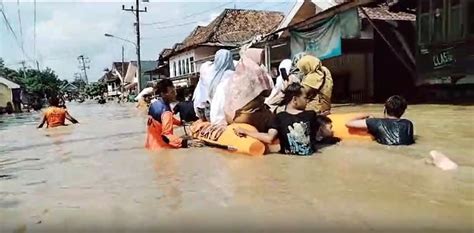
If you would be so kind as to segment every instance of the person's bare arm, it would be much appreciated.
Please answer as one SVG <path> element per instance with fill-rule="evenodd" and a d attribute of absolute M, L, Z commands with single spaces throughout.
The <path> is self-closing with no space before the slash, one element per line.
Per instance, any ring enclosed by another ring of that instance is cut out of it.
<path fill-rule="evenodd" d="M 279 132 L 275 129 L 269 129 L 267 133 L 256 132 L 252 132 L 241 128 L 238 128 L 234 129 L 235 134 L 242 137 L 248 136 L 257 139 L 262 142 L 269 144 L 271 144 L 276 137 L 278 133 Z"/>
<path fill-rule="evenodd" d="M 345 126 L 349 128 L 362 129 L 367 129 L 366 119 L 372 116 L 368 115 L 369 114 L 363 114 L 356 117 L 355 117 L 347 122 L 346 122 Z"/>
<path fill-rule="evenodd" d="M 44 115 L 40 124 L 40 126 L 39 124 L 37 128 L 42 128 L 47 121 L 46 115 Z"/>
<path fill-rule="evenodd" d="M 80 123 L 78 121 L 69 114 L 70 113 L 66 111 L 66 119 L 68 119 L 70 121 L 74 124 Z"/>

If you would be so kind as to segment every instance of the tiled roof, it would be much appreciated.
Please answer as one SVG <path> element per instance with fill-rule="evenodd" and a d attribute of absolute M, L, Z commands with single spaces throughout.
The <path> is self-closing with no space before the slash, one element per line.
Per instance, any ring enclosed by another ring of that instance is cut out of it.
<path fill-rule="evenodd" d="M 370 19 L 378 20 L 395 21 L 416 21 L 416 16 L 417 15 L 408 13 L 402 12 L 398 12 L 396 13 L 389 11 L 389 7 L 384 5 L 379 5 L 381 6 L 373 7 L 362 7 L 366 12 Z M 359 9 L 359 16 L 362 18 L 366 18 L 366 17 Z"/>
<path fill-rule="evenodd" d="M 166 48 L 162 50 L 159 55 L 163 57 L 163 58 L 167 58 L 173 51 L 173 49 L 167 48 Z"/>
<path fill-rule="evenodd" d="M 174 52 L 178 52 L 191 47 L 203 44 L 209 44 L 220 45 L 225 44 L 230 45 L 234 45 L 238 42 L 243 42 L 258 34 L 266 34 L 276 29 L 284 17 L 283 13 L 279 12 L 236 9 L 226 9 L 215 19 L 208 25 L 204 27 L 200 26 L 196 27 L 190 35 L 185 38 L 183 42 L 175 45 Z"/>

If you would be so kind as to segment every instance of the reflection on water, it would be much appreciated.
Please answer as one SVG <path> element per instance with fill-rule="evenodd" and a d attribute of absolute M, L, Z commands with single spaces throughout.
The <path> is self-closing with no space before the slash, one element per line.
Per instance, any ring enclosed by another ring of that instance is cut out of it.
<path fill-rule="evenodd" d="M 473 168 L 474 106 L 410 105 L 406 117 L 414 121 L 417 144 L 407 147 L 389 147 L 367 142 L 343 142 L 338 145 L 325 148 L 312 157 L 294 157 L 276 154 L 257 158 L 231 154 L 207 148 L 149 152 L 143 149 L 146 117 L 131 104 L 71 104 L 70 111 L 82 124 L 40 131 L 35 128 L 40 119 L 39 113 L 0 116 L 0 169 L 0 232 L 20 230 L 45 230 L 56 228 L 66 231 L 125 228 L 131 230 L 156 228 L 206 231 L 212 228 L 231 229 L 305 230 L 313 227 L 325 229 L 353 228 L 363 230 L 405 229 L 430 230 L 473 230 L 474 185 Z M 426 164 L 430 149 L 442 151 L 461 166 L 457 171 L 445 172 Z M 335 108 L 334 112 L 368 112 L 376 115 L 382 112 L 380 104 Z"/>

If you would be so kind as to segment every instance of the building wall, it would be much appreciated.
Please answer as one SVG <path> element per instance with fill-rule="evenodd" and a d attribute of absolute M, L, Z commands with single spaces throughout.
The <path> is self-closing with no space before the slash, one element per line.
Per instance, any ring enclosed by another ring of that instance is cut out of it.
<path fill-rule="evenodd" d="M 0 84 L 0 107 L 5 107 L 8 102 L 12 102 L 12 92 L 10 88 L 5 85 L 1 83 Z"/>
<path fill-rule="evenodd" d="M 352 102 L 356 101 L 365 101 L 371 99 L 373 95 L 373 77 L 370 65 L 372 62 L 372 54 L 368 53 L 359 53 L 355 54 L 344 54 L 344 55 L 323 61 L 323 65 L 327 67 L 331 72 L 334 84 L 333 93 L 334 97 L 333 98 L 335 102 L 344 102 L 348 101 Z"/>
<path fill-rule="evenodd" d="M 192 50 L 177 54 L 169 58 L 169 64 L 170 76 L 171 78 L 181 76 L 187 74 L 191 74 L 199 72 L 200 66 L 203 62 L 198 61 L 215 54 L 215 52 L 221 47 L 199 47 Z M 179 64 L 181 61 L 181 65 L 185 64 L 184 68 L 184 72 L 179 72 Z M 186 66 L 189 61 L 189 66 L 186 71 Z"/>
<path fill-rule="evenodd" d="M 193 61 L 195 61 L 196 60 L 195 55 L 195 50 L 192 50 L 177 54 L 171 57 L 170 56 L 169 62 L 170 76 L 171 78 L 180 76 L 182 75 L 196 72 L 196 67 Z"/>
<path fill-rule="evenodd" d="M 212 56 L 220 49 L 222 49 L 219 47 L 199 47 L 195 49 L 196 60 L 197 61 L 196 63 L 197 73 L 200 69 L 200 66 L 206 61 L 202 61 L 202 59 Z"/>

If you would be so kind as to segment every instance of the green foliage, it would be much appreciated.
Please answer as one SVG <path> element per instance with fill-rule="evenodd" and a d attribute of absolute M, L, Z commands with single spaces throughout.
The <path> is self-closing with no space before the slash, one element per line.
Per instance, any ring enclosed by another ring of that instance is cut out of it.
<path fill-rule="evenodd" d="M 85 94 L 92 97 L 99 96 L 106 92 L 107 92 L 107 85 L 103 83 L 97 82 L 96 82 L 88 84 L 85 88 Z"/>
<path fill-rule="evenodd" d="M 20 85 L 27 92 L 37 97 L 41 98 L 45 96 L 49 97 L 58 94 L 60 89 L 64 82 L 58 79 L 57 75 L 49 68 L 42 70 L 30 69 L 30 68 L 14 70 L 9 68 L 4 65 L 3 59 L 0 58 L 0 75 Z"/>
<path fill-rule="evenodd" d="M 79 78 L 77 78 L 71 83 L 74 85 L 79 88 L 79 90 L 83 91 L 86 87 L 86 85 L 87 85 L 85 81 Z"/>

